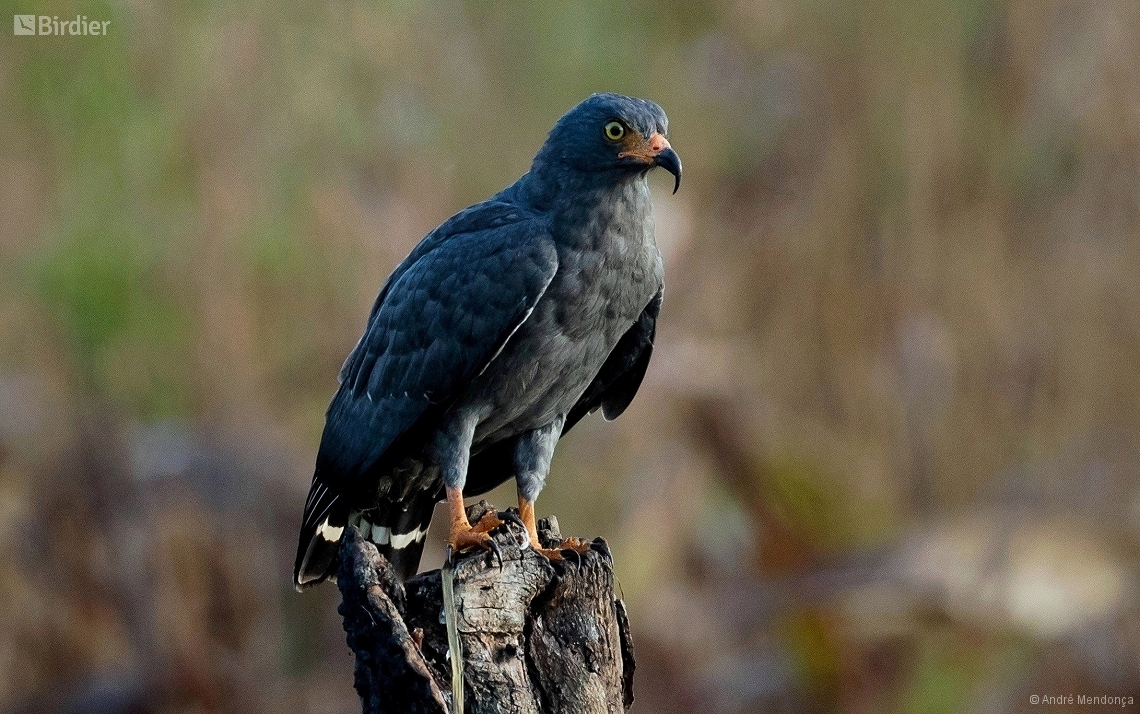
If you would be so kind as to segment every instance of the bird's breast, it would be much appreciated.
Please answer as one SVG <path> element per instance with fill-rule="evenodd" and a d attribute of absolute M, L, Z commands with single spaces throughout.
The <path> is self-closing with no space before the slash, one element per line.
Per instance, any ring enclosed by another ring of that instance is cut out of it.
<path fill-rule="evenodd" d="M 594 212 L 584 212 L 554 225 L 559 264 L 557 273 L 532 312 L 481 377 L 480 397 L 488 407 L 475 437 L 500 438 L 505 434 L 537 428 L 572 409 L 625 331 L 629 329 L 660 288 L 662 279 L 661 258 L 653 239 L 647 201 L 643 209 L 637 202 L 619 203 Z"/>

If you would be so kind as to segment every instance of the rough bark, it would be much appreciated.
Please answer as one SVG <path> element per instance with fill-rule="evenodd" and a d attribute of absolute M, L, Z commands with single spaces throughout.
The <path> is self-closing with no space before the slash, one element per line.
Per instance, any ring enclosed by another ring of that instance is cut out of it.
<path fill-rule="evenodd" d="M 492 535 L 502 550 L 502 568 L 492 554 L 480 552 L 459 555 L 454 573 L 458 629 L 463 650 L 467 714 L 617 714 L 632 705 L 633 651 L 623 602 L 615 597 L 611 554 L 601 538 L 580 558 L 553 563 L 518 542 L 518 530 L 502 528 Z M 385 559 L 351 527 L 342 544 L 338 580 L 343 599 L 340 609 L 349 646 L 355 654 L 355 687 L 360 695 L 364 714 L 405 713 L 449 713 L 451 672 L 442 607 L 440 570 L 422 573 L 401 586 Z M 554 518 L 540 521 L 540 537 L 548 548 L 562 541 Z M 473 523 L 490 507 L 482 501 L 467 510 Z"/>

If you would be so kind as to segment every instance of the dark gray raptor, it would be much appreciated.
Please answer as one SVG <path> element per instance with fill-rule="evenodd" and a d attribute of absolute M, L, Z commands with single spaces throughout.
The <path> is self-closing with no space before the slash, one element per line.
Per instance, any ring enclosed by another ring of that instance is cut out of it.
<path fill-rule="evenodd" d="M 526 175 L 492 198 L 458 213 L 427 235 L 391 275 L 375 300 L 365 332 L 340 371 L 340 386 L 328 410 L 311 489 L 305 506 L 294 576 L 298 587 L 318 583 L 334 574 L 338 543 L 347 524 L 359 526 L 405 578 L 415 573 L 435 503 L 447 499 L 450 510 L 449 542 L 456 550 L 488 544 L 488 531 L 503 522 L 493 515 L 472 526 L 463 513 L 463 498 L 484 493 L 512 477 L 517 481 L 520 516 L 535 547 L 534 502 L 546 479 L 556 442 L 584 416 L 600 408 L 607 419 L 618 417 L 633 399 L 649 363 L 663 288 L 662 260 L 654 240 L 647 172 L 657 165 L 668 170 L 680 186 L 681 162 L 667 141 L 667 116 L 656 103 L 614 94 L 596 94 L 576 106 L 557 122 Z M 559 558 L 559 549 L 542 552 Z"/>

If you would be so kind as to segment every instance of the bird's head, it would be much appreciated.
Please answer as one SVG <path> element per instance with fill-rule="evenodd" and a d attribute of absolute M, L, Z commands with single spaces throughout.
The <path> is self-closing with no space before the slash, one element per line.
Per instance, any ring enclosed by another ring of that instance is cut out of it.
<path fill-rule="evenodd" d="M 538 156 L 539 160 L 561 164 L 579 171 L 611 174 L 617 172 L 643 173 L 659 165 L 675 177 L 674 193 L 680 187 L 682 168 L 680 158 L 666 139 L 668 120 L 662 108 L 653 102 L 617 94 L 593 94 L 570 110 L 555 124 Z"/>

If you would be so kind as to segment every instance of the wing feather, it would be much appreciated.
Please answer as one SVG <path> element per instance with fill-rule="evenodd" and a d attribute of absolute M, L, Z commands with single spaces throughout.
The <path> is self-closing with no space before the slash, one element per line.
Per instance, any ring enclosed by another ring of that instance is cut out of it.
<path fill-rule="evenodd" d="M 304 522 L 309 529 L 319 527 L 318 511 L 326 509 L 331 498 L 375 487 L 362 479 L 399 437 L 411 429 L 430 407 L 447 402 L 487 367 L 530 314 L 557 271 L 557 254 L 545 226 L 511 208 L 514 222 L 495 221 L 503 212 L 503 206 L 483 206 L 465 211 L 429 235 L 387 281 L 371 312 L 367 329 L 341 369 L 339 389 L 328 410 L 312 488 L 321 491 L 307 503 Z"/>

